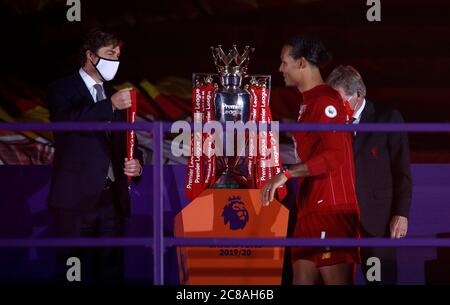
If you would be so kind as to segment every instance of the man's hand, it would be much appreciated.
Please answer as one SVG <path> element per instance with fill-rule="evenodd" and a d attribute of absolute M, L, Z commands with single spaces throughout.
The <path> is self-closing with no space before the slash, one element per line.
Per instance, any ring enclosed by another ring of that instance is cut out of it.
<path fill-rule="evenodd" d="M 130 91 L 133 89 L 132 88 L 128 88 L 117 91 L 111 98 L 113 110 L 121 110 L 125 109 L 130 108 L 132 103 Z"/>
<path fill-rule="evenodd" d="M 280 187 L 285 184 L 287 180 L 286 176 L 282 173 L 279 173 L 268 181 L 265 184 L 261 190 L 260 195 L 263 206 L 268 206 L 273 199 L 274 199 L 275 191 Z"/>
<path fill-rule="evenodd" d="M 134 159 L 128 160 L 128 158 L 125 158 L 125 162 L 124 173 L 126 176 L 134 177 L 139 176 L 142 174 L 142 167 L 138 159 Z"/>
<path fill-rule="evenodd" d="M 408 228 L 408 220 L 406 217 L 402 216 L 393 216 L 390 223 L 390 237 L 393 238 L 402 238 L 406 236 Z"/>

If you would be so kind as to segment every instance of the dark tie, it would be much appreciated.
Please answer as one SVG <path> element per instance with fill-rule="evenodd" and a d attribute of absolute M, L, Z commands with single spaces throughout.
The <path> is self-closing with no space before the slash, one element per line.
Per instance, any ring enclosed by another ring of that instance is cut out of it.
<path fill-rule="evenodd" d="M 95 84 L 94 87 L 96 91 L 96 102 L 101 101 L 105 99 L 107 99 L 106 98 L 103 87 L 101 84 Z"/>
<path fill-rule="evenodd" d="M 98 102 L 106 99 L 105 93 L 102 85 L 100 84 L 96 84 L 95 83 L 94 88 L 96 91 L 96 102 Z M 108 141 L 110 141 L 110 137 L 111 133 L 110 131 L 106 131 L 106 134 L 108 138 Z"/>

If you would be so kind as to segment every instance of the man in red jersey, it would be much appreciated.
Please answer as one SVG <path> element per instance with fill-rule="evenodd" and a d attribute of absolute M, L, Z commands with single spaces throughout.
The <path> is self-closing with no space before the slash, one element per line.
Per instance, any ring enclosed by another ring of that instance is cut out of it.
<path fill-rule="evenodd" d="M 294 237 L 309 238 L 359 238 L 359 210 L 355 191 L 354 168 L 351 134 L 344 132 L 308 132 L 295 133 L 296 150 L 301 161 L 268 181 L 261 191 L 262 204 L 267 205 L 273 200 L 275 190 L 292 177 L 300 177 L 299 192 L 297 198 L 298 211 Z M 303 102 L 300 106 L 298 123 L 346 123 L 346 112 L 339 93 L 324 83 L 318 68 L 329 60 L 329 55 L 320 41 L 299 36 L 294 36 L 286 42 L 281 53 L 281 69 L 287 86 L 296 86 L 303 95 Z M 294 276 L 293 284 L 315 284 L 322 281 L 326 284 L 352 284 L 354 279 L 354 270 L 359 257 L 358 248 L 340 248 L 296 247 L 291 250 Z"/>

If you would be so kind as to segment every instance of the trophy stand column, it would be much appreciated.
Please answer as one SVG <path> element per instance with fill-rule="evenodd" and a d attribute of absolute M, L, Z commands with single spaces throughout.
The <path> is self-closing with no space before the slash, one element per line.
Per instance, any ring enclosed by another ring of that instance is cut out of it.
<path fill-rule="evenodd" d="M 236 175 L 234 172 L 234 167 L 230 169 L 228 157 L 222 157 L 224 165 L 224 170 L 217 180 L 215 184 L 209 188 L 216 189 L 244 189 L 248 188 L 248 184 L 247 180 L 244 176 L 240 175 Z"/>

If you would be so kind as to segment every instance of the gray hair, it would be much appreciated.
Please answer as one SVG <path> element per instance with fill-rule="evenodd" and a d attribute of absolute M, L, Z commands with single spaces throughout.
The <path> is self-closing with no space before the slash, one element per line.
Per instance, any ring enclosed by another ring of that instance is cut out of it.
<path fill-rule="evenodd" d="M 328 77 L 326 81 L 331 87 L 335 88 L 340 87 L 344 90 L 347 95 L 352 95 L 359 91 L 364 97 L 366 94 L 366 87 L 359 72 L 351 66 L 344 66 L 340 65 L 333 70 Z"/>

